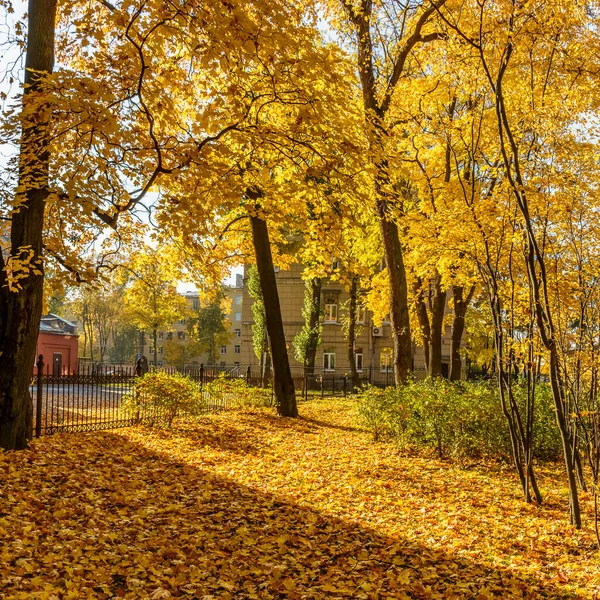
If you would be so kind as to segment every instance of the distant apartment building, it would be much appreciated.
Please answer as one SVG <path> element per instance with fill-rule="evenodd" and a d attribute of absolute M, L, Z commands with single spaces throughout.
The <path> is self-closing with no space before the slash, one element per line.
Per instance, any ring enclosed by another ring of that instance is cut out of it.
<path fill-rule="evenodd" d="M 315 370 L 326 373 L 349 373 L 350 367 L 344 330 L 342 323 L 349 295 L 342 283 L 324 279 L 322 284 L 321 295 L 322 321 L 322 342 L 317 351 Z M 359 301 L 354 359 L 358 371 L 365 377 L 369 376 L 375 381 L 380 382 L 393 376 L 393 343 L 391 335 L 391 324 L 385 320 L 380 324 L 374 324 L 372 313 L 364 308 Z M 289 270 L 279 270 L 276 274 L 277 285 L 290 364 L 293 371 L 298 372 L 304 366 L 294 358 L 293 340 L 304 324 L 302 313 L 306 283 L 302 278 L 303 266 L 295 263 Z M 240 362 L 244 365 L 258 365 L 259 361 L 253 352 L 252 333 L 253 318 L 252 309 L 253 300 L 244 285 L 242 303 L 241 346 Z M 445 332 L 442 344 L 442 371 L 444 376 L 448 376 L 451 343 L 449 326 Z M 425 363 L 423 349 L 418 346 L 414 347 L 414 370 L 417 378 L 425 378 Z"/>
<path fill-rule="evenodd" d="M 223 366 L 232 366 L 240 364 L 241 348 L 241 335 L 243 288 L 243 279 L 241 274 L 236 277 L 235 285 L 229 286 L 224 286 L 224 293 L 228 301 L 230 308 L 227 318 L 227 323 L 229 330 L 229 343 L 218 346 L 216 364 Z M 157 366 L 161 367 L 171 365 L 166 356 L 167 343 L 173 341 L 183 345 L 190 342 L 187 319 L 183 318 L 158 333 L 157 354 L 158 358 Z M 152 364 L 154 356 L 154 347 L 150 335 L 145 335 L 143 345 L 140 350 Z M 200 307 L 200 296 L 196 291 L 183 294 L 190 309 L 197 311 Z M 195 356 L 188 356 L 184 362 L 190 365 L 209 364 L 208 353 Z"/>

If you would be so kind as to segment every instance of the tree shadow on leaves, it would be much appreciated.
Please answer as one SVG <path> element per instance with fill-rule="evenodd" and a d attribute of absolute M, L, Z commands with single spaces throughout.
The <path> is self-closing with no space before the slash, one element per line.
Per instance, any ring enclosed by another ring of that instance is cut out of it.
<path fill-rule="evenodd" d="M 262 492 L 260 480 L 254 488 L 129 440 L 113 432 L 77 437 L 79 445 L 66 452 L 54 451 L 36 477 L 29 473 L 45 450 L 43 445 L 33 447 L 12 492 L 19 501 L 20 515 L 4 527 L 9 541 L 3 552 L 12 575 L 0 586 L 0 597 L 32 597 L 47 587 L 60 596 L 69 592 L 87 597 L 244 599 L 401 598 L 567 598 L 554 584 L 543 584 L 482 560 L 476 563 L 430 545 L 380 533 L 357 523 L 319 512 L 287 496 Z M 58 484 L 43 472 L 63 473 Z"/>

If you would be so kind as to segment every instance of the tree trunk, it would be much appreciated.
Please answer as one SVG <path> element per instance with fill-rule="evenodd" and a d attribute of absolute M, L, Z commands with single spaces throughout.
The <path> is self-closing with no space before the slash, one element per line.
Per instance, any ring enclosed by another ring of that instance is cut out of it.
<path fill-rule="evenodd" d="M 12 215 L 11 234 L 11 256 L 24 258 L 24 251 L 31 252 L 30 273 L 20 281 L 20 289 L 13 291 L 8 288 L 4 260 L 0 253 L 0 447 L 6 449 L 21 449 L 26 447 L 33 431 L 33 408 L 29 390 L 32 374 L 42 309 L 43 289 L 43 266 L 42 243 L 45 204 L 49 193 L 49 156 L 46 126 L 47 127 L 49 110 L 33 110 L 31 116 L 24 122 L 20 148 L 19 187 L 23 190 L 15 197 L 17 209 Z M 54 40 L 56 9 L 56 0 L 30 0 L 28 10 L 28 28 L 25 81 L 23 106 L 35 102 L 44 73 L 51 73 L 54 65 Z"/>
<path fill-rule="evenodd" d="M 431 335 L 430 342 L 431 352 L 430 369 L 428 373 L 430 377 L 441 377 L 442 373 L 442 341 L 443 323 L 446 300 L 446 293 L 441 287 L 441 279 L 437 272 L 431 283 L 433 291 L 430 297 L 431 327 Z"/>
<path fill-rule="evenodd" d="M 394 373 L 396 386 L 407 382 L 412 372 L 412 347 L 408 303 L 408 295 L 406 275 L 397 224 L 388 218 L 388 208 L 386 200 L 381 199 L 377 202 L 380 219 L 380 227 L 383 241 L 385 257 L 388 271 L 390 295 L 390 315 L 394 348 Z"/>
<path fill-rule="evenodd" d="M 157 334 L 157 328 L 153 328 L 153 338 L 154 362 L 154 366 L 156 372 L 158 365 L 158 361 Z"/>
<path fill-rule="evenodd" d="M 316 354 L 320 336 L 319 329 L 321 314 L 321 292 L 322 282 L 321 278 L 312 278 L 308 284 L 310 287 L 311 300 L 310 311 L 308 322 L 308 326 L 311 333 L 306 349 L 304 365 L 304 374 L 314 374 Z"/>
<path fill-rule="evenodd" d="M 454 316 L 452 325 L 451 340 L 450 381 L 459 381 L 461 377 L 462 363 L 460 355 L 460 350 L 465 327 L 465 315 L 474 293 L 475 287 L 471 287 L 465 300 L 463 286 L 453 286 L 452 289 L 454 304 Z"/>
<path fill-rule="evenodd" d="M 425 370 L 429 375 L 430 369 L 430 341 L 431 331 L 427 307 L 423 296 L 422 281 L 420 278 L 416 278 L 413 289 L 415 295 L 416 309 L 424 352 Z"/>
<path fill-rule="evenodd" d="M 353 388 L 357 388 L 360 385 L 358 373 L 356 366 L 355 351 L 356 329 L 357 305 L 358 283 L 358 276 L 353 276 L 351 282 L 350 291 L 349 314 L 349 321 L 347 337 L 347 350 Z"/>
<path fill-rule="evenodd" d="M 94 332 L 92 323 L 90 318 L 88 315 L 87 320 L 87 326 L 88 336 L 90 348 L 90 359 L 93 364 L 94 362 Z"/>
<path fill-rule="evenodd" d="M 487 75 L 494 91 L 500 143 L 507 181 L 511 187 L 521 215 L 526 235 L 525 260 L 539 334 L 544 346 L 549 353 L 550 380 L 557 424 L 560 431 L 569 488 L 569 500 L 571 523 L 577 529 L 581 528 L 581 517 L 575 471 L 568 407 L 565 400 L 558 346 L 553 320 L 553 311 L 548 292 L 548 278 L 544 250 L 538 244 L 534 224 L 536 219 L 532 217 L 526 192 L 528 186 L 524 180 L 521 168 L 520 155 L 516 136 L 510 123 L 503 93 L 503 79 L 514 49 L 512 36 L 509 36 L 503 51 L 503 59 L 495 82 L 487 71 Z"/>
<path fill-rule="evenodd" d="M 271 358 L 273 367 L 274 391 L 279 414 L 283 416 L 294 417 L 298 416 L 294 385 L 291 373 L 289 362 L 273 263 L 267 226 L 266 222 L 255 215 L 250 216 L 255 254 L 264 304 L 267 330 L 271 347 Z"/>

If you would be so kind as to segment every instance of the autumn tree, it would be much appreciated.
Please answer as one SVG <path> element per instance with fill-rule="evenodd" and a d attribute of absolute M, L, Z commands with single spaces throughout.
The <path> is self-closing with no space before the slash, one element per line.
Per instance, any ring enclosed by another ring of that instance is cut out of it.
<path fill-rule="evenodd" d="M 8 253 L 0 252 L 0 448 L 11 449 L 25 448 L 32 434 L 32 404 L 29 392 L 29 386 L 42 310 L 44 266 L 43 255 L 43 226 L 47 200 L 51 192 L 49 180 L 50 164 L 48 124 L 52 109 L 43 93 L 44 82 L 54 67 L 54 38 L 57 4 L 55 0 L 31 0 L 28 7 L 27 45 L 25 65 L 24 88 L 21 111 L 21 134 L 18 173 L 19 181 L 13 201 L 3 209 L 10 220 L 10 244 Z"/>
<path fill-rule="evenodd" d="M 208 353 L 208 364 L 213 365 L 217 363 L 217 352 L 221 345 L 225 345 L 231 340 L 230 324 L 226 317 L 226 313 L 224 306 L 226 299 L 223 293 L 219 293 L 211 302 L 191 313 L 188 319 L 188 328 L 190 335 L 197 343 L 196 347 L 197 351 L 196 354 Z"/>
<path fill-rule="evenodd" d="M 244 80 L 235 81 L 257 101 L 248 105 L 251 126 L 233 132 L 213 147 L 212 178 L 199 189 L 193 174 L 198 165 L 190 166 L 190 173 L 180 177 L 177 187 L 172 187 L 160 218 L 173 236 L 179 236 L 191 262 L 207 273 L 207 265 L 218 271 L 243 255 L 248 263 L 256 263 L 262 298 L 274 377 L 275 396 L 279 413 L 295 417 L 297 409 L 278 297 L 274 266 L 284 267 L 291 260 L 285 249 L 306 212 L 317 180 L 325 173 L 350 185 L 349 171 L 359 155 L 355 135 L 357 111 L 348 111 L 348 127 L 339 131 L 330 127 L 332 109 L 353 94 L 352 79 L 346 79 L 350 67 L 336 47 L 324 45 L 315 27 L 306 26 L 302 14 L 289 24 L 296 33 L 292 40 L 288 39 L 278 55 L 248 71 Z M 198 219 L 192 223 L 184 212 L 174 216 L 171 207 L 186 203 Z"/>
<path fill-rule="evenodd" d="M 399 81 L 406 75 L 413 50 L 419 45 L 428 44 L 442 36 L 435 26 L 436 12 L 446 0 L 401 5 L 391 2 L 374 2 L 370 0 L 361 0 L 357 2 L 342 0 L 341 5 L 345 22 L 342 27 L 352 35 L 357 68 L 360 80 L 366 132 L 369 145 L 369 157 L 373 170 L 373 187 L 377 212 L 379 217 L 390 290 L 390 312 L 394 344 L 394 369 L 396 384 L 407 381 L 412 369 L 412 343 L 410 329 L 408 290 L 404 256 L 398 227 L 403 213 L 401 195 L 393 184 L 388 155 L 389 138 L 394 132 L 394 125 L 389 119 L 389 109 Z"/>
<path fill-rule="evenodd" d="M 3 378 L 0 382 L 2 429 L 0 446 L 24 447 L 32 427 L 28 384 L 41 308 L 42 283 L 41 252 L 78 282 L 91 280 L 96 274 L 96 267 L 86 256 L 97 240 L 111 238 L 117 247 L 128 237 L 138 234 L 138 221 L 127 218 L 147 197 L 149 191 L 169 179 L 172 183 L 191 167 L 200 167 L 190 175 L 198 184 L 212 173 L 206 156 L 213 144 L 233 132 L 254 127 L 248 118 L 253 108 L 272 101 L 259 92 L 247 94 L 255 86 L 246 79 L 253 66 L 267 66 L 273 56 L 281 55 L 282 62 L 299 60 L 297 51 L 281 52 L 290 44 L 286 26 L 303 20 L 303 13 L 296 7 L 263 1 L 224 8 L 221 2 L 186 3 L 186 10 L 157 1 L 138 3 L 71 3 L 58 15 L 61 25 L 55 45 L 62 69 L 49 78 L 54 62 L 54 24 L 57 19 L 55 2 L 32 2 L 29 12 L 26 83 L 21 121 L 12 117 L 6 140 L 21 145 L 20 181 L 3 188 L 12 221 L 10 251 L 3 255 L 3 275 L 17 291 L 6 296 L 2 343 Z M 119 229 L 119 235 L 105 236 L 103 228 Z M 188 216 L 184 202 L 177 209 Z M 269 73 L 263 81 L 275 81 Z"/>
<path fill-rule="evenodd" d="M 154 360 L 155 369 L 158 365 L 158 331 L 168 327 L 175 322 L 185 317 L 187 309 L 185 298 L 176 292 L 176 280 L 169 259 L 163 251 L 159 251 L 146 247 L 130 257 L 127 267 L 120 267 L 125 271 L 124 275 L 128 280 L 124 296 L 125 314 L 129 322 L 141 330 L 149 332 L 152 336 Z"/>
<path fill-rule="evenodd" d="M 199 356 L 203 351 L 201 343 L 193 339 L 186 338 L 182 340 L 175 338 L 164 340 L 163 344 L 165 360 L 168 365 L 174 365 L 183 372 L 186 364 L 190 363 L 193 358 Z"/>

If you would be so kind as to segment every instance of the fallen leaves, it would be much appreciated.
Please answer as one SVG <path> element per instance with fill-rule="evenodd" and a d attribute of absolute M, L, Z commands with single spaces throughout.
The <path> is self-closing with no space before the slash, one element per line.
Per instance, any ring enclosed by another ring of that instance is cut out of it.
<path fill-rule="evenodd" d="M 391 446 L 371 443 L 369 435 L 354 428 L 354 406 L 350 400 L 303 404 L 301 420 L 280 419 L 266 412 L 234 412 L 207 417 L 197 424 L 177 424 L 172 431 L 139 428 L 41 438 L 27 452 L 0 454 L 0 596 L 4 598 L 132 598 L 275 599 L 352 598 L 368 600 L 390 598 L 592 598 L 600 592 L 600 571 L 591 531 L 575 532 L 564 524 L 564 492 L 560 470 L 542 470 L 542 484 L 548 493 L 548 506 L 528 506 L 518 499 L 516 482 L 509 470 L 467 470 L 432 460 L 400 456 Z"/>

